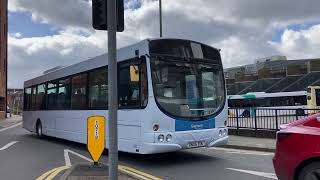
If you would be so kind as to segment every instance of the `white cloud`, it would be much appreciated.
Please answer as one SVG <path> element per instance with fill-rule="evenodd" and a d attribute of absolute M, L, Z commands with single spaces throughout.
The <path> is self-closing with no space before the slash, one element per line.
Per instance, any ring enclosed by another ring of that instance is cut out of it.
<path fill-rule="evenodd" d="M 288 59 L 301 58 L 316 58 L 320 57 L 320 25 L 316 25 L 308 29 L 298 31 L 287 29 L 285 30 L 281 38 L 281 42 L 270 42 L 271 46 L 278 50 L 281 53 L 287 55 Z"/>
<path fill-rule="evenodd" d="M 99 32 L 86 37 L 78 34 L 71 33 L 65 30 L 58 35 L 42 37 L 26 38 L 19 39 L 13 36 L 9 35 L 8 39 L 9 43 L 8 51 L 9 67 L 9 87 L 22 87 L 23 81 L 39 75 L 44 71 L 59 65 L 69 65 L 103 53 L 105 50 L 106 42 L 104 41 L 105 33 Z"/>
<path fill-rule="evenodd" d="M 291 58 L 318 56 L 317 44 L 320 40 L 315 37 L 320 33 L 312 28 L 308 30 L 298 31 L 286 30 L 280 43 L 270 42 L 274 29 L 284 28 L 288 25 L 294 23 L 316 22 L 320 20 L 319 0 L 307 0 L 303 1 L 297 0 L 220 0 L 163 0 L 164 37 L 186 38 L 206 43 L 222 49 L 222 56 L 226 67 L 248 63 L 257 58 L 281 53 Z M 62 30 L 58 35 L 34 38 L 26 38 L 10 35 L 9 40 L 9 86 L 22 87 L 22 81 L 38 75 L 45 70 L 57 65 L 65 65 L 81 61 L 87 58 L 98 55 L 106 51 L 106 33 L 95 31 L 91 28 L 91 0 L 43 0 L 39 1 L 33 0 L 9 0 L 9 11 L 31 12 L 33 21 L 52 24 Z M 139 0 L 129 1 L 126 5 L 127 9 L 125 13 L 125 32 L 118 34 L 118 46 L 121 47 L 146 38 L 158 37 L 159 33 L 158 16 L 158 2 L 153 0 L 141 0 L 141 8 L 135 9 L 139 4 Z M 294 51 L 300 48 L 304 51 Z M 299 47 L 303 42 L 304 47 Z"/>
<path fill-rule="evenodd" d="M 18 32 L 13 35 L 13 36 L 18 39 L 23 37 L 22 33 Z"/>

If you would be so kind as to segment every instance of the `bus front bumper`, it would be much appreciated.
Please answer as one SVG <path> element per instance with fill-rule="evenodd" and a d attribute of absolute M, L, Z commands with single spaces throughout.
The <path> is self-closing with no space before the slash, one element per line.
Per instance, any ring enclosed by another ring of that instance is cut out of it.
<path fill-rule="evenodd" d="M 148 154 L 163 153 L 176 151 L 184 149 L 192 149 L 190 148 L 186 148 L 186 147 L 179 144 L 161 143 L 144 143 L 143 146 L 143 152 L 140 153 L 144 154 Z M 228 143 L 229 136 L 226 136 L 219 138 L 212 141 L 208 143 L 205 147 L 213 147 L 220 146 L 224 145 Z"/>
<path fill-rule="evenodd" d="M 228 143 L 229 136 L 224 136 L 226 137 L 223 137 L 214 141 L 213 141 L 207 146 L 209 147 L 213 147 L 225 145 Z"/>

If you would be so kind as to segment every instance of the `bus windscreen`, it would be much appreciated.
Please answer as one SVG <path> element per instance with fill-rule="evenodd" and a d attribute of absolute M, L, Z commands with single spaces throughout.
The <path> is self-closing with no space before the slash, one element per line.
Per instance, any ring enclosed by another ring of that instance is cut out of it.
<path fill-rule="evenodd" d="M 221 57 L 219 51 L 220 50 L 195 42 L 183 40 L 170 39 L 166 39 L 164 40 L 154 40 L 150 42 L 150 54 L 153 55 L 165 55 L 190 58 L 203 59 L 209 60 L 213 62 L 218 64 L 222 64 L 221 61 Z"/>

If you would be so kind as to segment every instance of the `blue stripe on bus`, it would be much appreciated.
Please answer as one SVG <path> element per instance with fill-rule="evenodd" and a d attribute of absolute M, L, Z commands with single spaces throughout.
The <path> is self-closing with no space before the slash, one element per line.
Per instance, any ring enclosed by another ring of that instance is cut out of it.
<path fill-rule="evenodd" d="M 200 121 L 193 121 L 179 120 L 175 120 L 175 131 L 183 131 L 196 130 L 207 129 L 211 129 L 215 128 L 215 118 L 211 118 L 211 119 Z"/>

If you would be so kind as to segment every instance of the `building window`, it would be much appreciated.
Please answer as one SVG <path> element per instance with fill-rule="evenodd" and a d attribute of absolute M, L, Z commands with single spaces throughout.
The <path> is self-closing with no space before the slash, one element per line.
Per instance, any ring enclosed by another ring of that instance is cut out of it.
<path fill-rule="evenodd" d="M 108 105 L 108 83 L 107 78 L 108 80 L 107 73 L 107 69 L 106 67 L 94 71 L 90 73 L 89 74 L 89 106 L 90 108 L 107 109 Z"/>
<path fill-rule="evenodd" d="M 87 95 L 86 97 L 87 91 L 87 74 L 82 74 L 80 75 L 74 76 L 72 79 L 72 88 L 71 101 L 71 105 L 72 109 L 86 109 L 87 107 Z"/>

